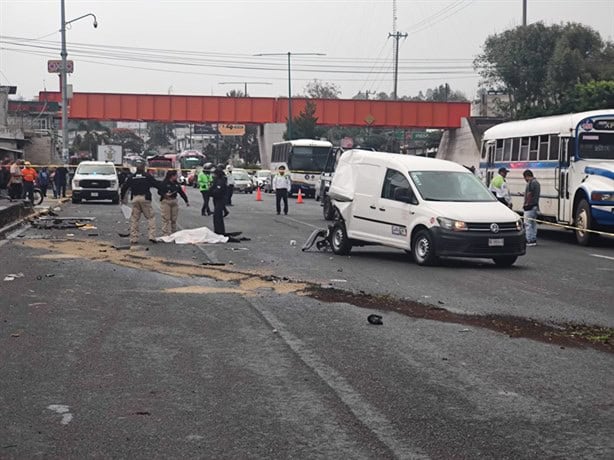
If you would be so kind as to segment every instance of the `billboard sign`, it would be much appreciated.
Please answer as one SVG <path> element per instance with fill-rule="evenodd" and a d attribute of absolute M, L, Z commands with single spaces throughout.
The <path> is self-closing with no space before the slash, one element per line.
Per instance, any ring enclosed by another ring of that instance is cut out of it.
<path fill-rule="evenodd" d="M 218 127 L 219 133 L 223 136 L 242 136 L 246 133 L 245 125 L 239 124 L 219 124 Z"/>

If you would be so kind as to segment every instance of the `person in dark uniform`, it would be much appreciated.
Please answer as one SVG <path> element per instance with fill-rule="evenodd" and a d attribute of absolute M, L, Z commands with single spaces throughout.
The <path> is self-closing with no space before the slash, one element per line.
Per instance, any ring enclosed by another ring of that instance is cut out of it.
<path fill-rule="evenodd" d="M 162 223 L 162 233 L 165 237 L 177 231 L 177 225 L 178 211 L 179 207 L 177 198 L 178 194 L 183 199 L 187 206 L 189 206 L 189 201 L 182 187 L 178 181 L 178 174 L 176 170 L 168 170 L 165 178 L 158 190 L 160 201 Z"/>
<path fill-rule="evenodd" d="M 214 209 L 213 215 L 214 231 L 217 234 L 224 235 L 225 231 L 224 218 L 226 214 L 227 186 L 227 179 L 223 169 L 219 168 L 216 168 L 210 190 L 211 195 L 213 199 Z"/>
<path fill-rule="evenodd" d="M 139 239 L 139 222 L 142 214 L 148 221 L 148 237 L 150 242 L 156 242 L 156 221 L 151 202 L 152 200 L 151 188 L 160 189 L 160 183 L 151 175 L 145 172 L 145 164 L 139 164 L 136 169 L 136 173 L 128 178 L 121 187 L 121 201 L 124 202 L 127 191 L 130 190 L 132 198 L 132 211 L 130 225 L 130 240 L 131 244 L 137 244 Z"/>

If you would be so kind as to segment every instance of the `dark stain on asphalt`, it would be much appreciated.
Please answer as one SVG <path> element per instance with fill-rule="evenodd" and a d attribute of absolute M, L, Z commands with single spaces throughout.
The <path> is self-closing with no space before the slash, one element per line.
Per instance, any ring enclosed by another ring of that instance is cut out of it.
<path fill-rule="evenodd" d="M 437 306 L 428 305 L 408 300 L 399 299 L 389 296 L 380 296 L 363 293 L 355 293 L 333 288 L 327 288 L 311 285 L 304 290 L 303 294 L 322 302 L 337 303 L 347 303 L 358 307 L 399 313 L 410 317 L 483 328 L 507 335 L 512 338 L 523 338 L 565 347 L 585 348 L 587 347 L 614 354 L 614 328 L 590 325 L 567 323 L 556 323 L 547 324 L 536 320 L 508 315 L 476 315 L 453 312 Z"/>

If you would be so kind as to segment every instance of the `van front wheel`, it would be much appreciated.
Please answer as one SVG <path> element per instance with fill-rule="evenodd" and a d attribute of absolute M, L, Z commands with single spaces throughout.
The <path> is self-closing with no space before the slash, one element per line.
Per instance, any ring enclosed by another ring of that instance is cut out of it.
<path fill-rule="evenodd" d="M 337 222 L 334 226 L 330 236 L 331 244 L 332 249 L 335 254 L 340 255 L 348 255 L 352 249 L 352 245 L 348 237 L 347 232 L 345 226 L 342 222 Z"/>
<path fill-rule="evenodd" d="M 430 232 L 427 229 L 418 231 L 413 240 L 411 251 L 414 261 L 419 265 L 423 266 L 434 265 L 438 262 L 438 258 L 435 253 L 435 246 Z"/>

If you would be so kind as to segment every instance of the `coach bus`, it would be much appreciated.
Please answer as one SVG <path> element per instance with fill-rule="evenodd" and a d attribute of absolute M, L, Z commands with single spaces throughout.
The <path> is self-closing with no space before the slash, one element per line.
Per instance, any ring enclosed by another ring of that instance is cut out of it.
<path fill-rule="evenodd" d="M 523 171 L 530 168 L 541 185 L 541 195 L 539 205 L 540 218 L 547 221 L 574 226 L 577 242 L 582 245 L 589 245 L 596 235 L 585 230 L 614 231 L 614 110 L 609 109 L 502 123 L 487 130 L 483 137 L 480 162 L 480 168 L 487 185 L 500 167 L 510 169 L 506 179 L 512 196 L 513 210 L 522 210 L 525 186 Z"/>
<path fill-rule="evenodd" d="M 166 175 L 166 171 L 174 167 L 173 163 L 174 159 L 169 157 L 168 155 L 156 155 L 147 158 L 147 171 L 155 177 L 159 179 L 163 179 Z"/>
<path fill-rule="evenodd" d="M 182 172 L 182 175 L 187 176 L 189 172 L 195 169 L 204 165 L 206 160 L 206 156 L 200 152 L 195 150 L 186 150 L 177 155 L 175 159 L 175 167 Z"/>
<path fill-rule="evenodd" d="M 280 166 L 284 165 L 291 176 L 292 186 L 291 194 L 297 193 L 299 189 L 307 196 L 314 197 L 316 183 L 320 180 L 320 176 L 325 167 L 330 152 L 333 146 L 331 142 L 306 139 L 299 139 L 272 144 L 271 167 L 274 174 Z"/>

